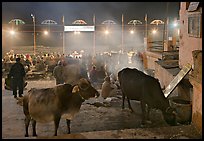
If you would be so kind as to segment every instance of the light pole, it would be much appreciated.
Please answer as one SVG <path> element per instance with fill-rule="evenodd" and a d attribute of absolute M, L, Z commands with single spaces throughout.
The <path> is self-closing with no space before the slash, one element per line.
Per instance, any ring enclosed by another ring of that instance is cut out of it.
<path fill-rule="evenodd" d="M 108 52 L 110 52 L 110 48 L 108 36 L 109 34 L 109 30 L 107 28 L 104 33 L 105 33 L 105 39 L 107 43 L 108 49 L 107 47 Z"/>
<path fill-rule="evenodd" d="M 35 28 L 35 17 L 32 13 L 31 16 L 33 20 L 34 32 L 34 56 L 36 52 L 36 50 L 35 52 L 36 46 L 36 41 Z"/>

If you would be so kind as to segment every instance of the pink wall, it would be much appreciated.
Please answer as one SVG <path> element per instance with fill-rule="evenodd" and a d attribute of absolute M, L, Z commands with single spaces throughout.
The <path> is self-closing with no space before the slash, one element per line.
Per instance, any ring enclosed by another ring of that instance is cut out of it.
<path fill-rule="evenodd" d="M 186 7 L 186 2 L 181 2 L 180 9 L 180 39 L 179 56 L 179 65 L 181 69 L 187 63 L 193 64 L 193 60 L 192 53 L 193 50 L 202 50 L 202 38 L 189 37 L 188 32 L 188 16 L 189 12 L 187 12 Z"/>
<path fill-rule="evenodd" d="M 192 108 L 192 124 L 196 125 L 195 126 L 200 132 L 202 135 L 202 79 L 201 80 L 197 78 L 201 78 L 203 77 L 195 77 L 198 76 L 202 76 L 202 71 L 198 71 L 202 69 L 202 53 L 196 57 L 194 59 L 196 60 L 193 60 L 193 57 L 192 51 L 196 50 L 200 50 L 202 51 L 202 25 L 201 28 L 201 38 L 191 37 L 189 37 L 188 32 L 188 14 L 192 14 L 193 12 L 187 12 L 186 7 L 187 2 L 181 2 L 180 9 L 180 38 L 179 57 L 179 67 L 181 68 L 187 63 L 189 63 L 193 65 L 193 71 L 190 72 L 190 82 L 193 86 Z M 194 13 L 198 12 L 199 11 L 194 12 Z"/>

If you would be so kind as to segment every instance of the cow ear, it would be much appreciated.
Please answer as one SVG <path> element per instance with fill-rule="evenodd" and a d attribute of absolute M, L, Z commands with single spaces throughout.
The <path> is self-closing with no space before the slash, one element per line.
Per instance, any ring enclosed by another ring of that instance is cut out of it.
<path fill-rule="evenodd" d="M 77 85 L 73 87 L 72 92 L 72 93 L 76 93 L 80 90 L 79 89 L 78 85 Z"/>

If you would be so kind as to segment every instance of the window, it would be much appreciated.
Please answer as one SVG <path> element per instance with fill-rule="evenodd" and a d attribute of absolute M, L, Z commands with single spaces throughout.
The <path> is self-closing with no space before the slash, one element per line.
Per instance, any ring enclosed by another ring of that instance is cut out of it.
<path fill-rule="evenodd" d="M 189 8 L 190 2 L 186 2 L 186 10 Z"/>
<path fill-rule="evenodd" d="M 188 16 L 188 32 L 189 36 L 194 37 L 200 38 L 201 36 L 201 14 L 192 14 Z"/>

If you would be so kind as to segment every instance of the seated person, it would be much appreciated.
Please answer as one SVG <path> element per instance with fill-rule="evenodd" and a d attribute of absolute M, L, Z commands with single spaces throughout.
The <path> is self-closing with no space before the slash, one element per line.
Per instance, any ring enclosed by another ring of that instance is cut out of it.
<path fill-rule="evenodd" d="M 98 79 L 99 83 L 103 83 L 105 76 L 106 78 L 106 73 L 104 68 L 105 67 L 101 66 L 99 71 L 98 72 Z"/>
<path fill-rule="evenodd" d="M 110 82 L 110 77 L 106 76 L 108 77 L 105 77 L 104 81 L 105 80 L 103 84 L 102 85 L 101 95 L 105 100 L 107 97 L 111 97 L 117 95 L 117 86 L 114 84 Z"/>

